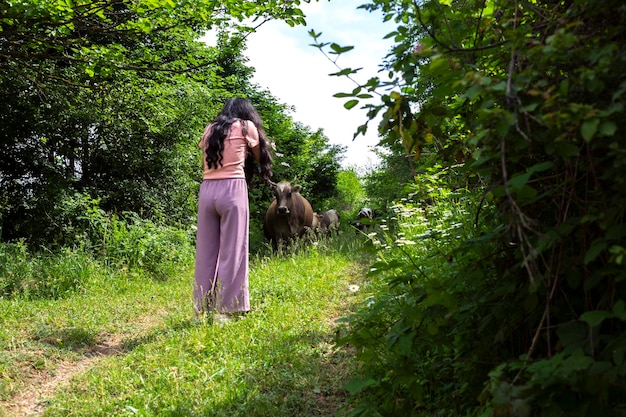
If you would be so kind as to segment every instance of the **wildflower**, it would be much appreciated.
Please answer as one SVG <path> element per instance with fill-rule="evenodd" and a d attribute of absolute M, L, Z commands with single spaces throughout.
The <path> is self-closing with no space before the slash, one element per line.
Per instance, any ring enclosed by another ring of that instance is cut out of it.
<path fill-rule="evenodd" d="M 403 238 L 401 239 L 396 240 L 396 245 L 400 246 L 411 245 L 415 245 L 415 242 L 411 240 Z"/>
<path fill-rule="evenodd" d="M 354 294 L 360 289 L 359 285 L 353 284 L 351 285 L 349 285 L 349 291 L 353 294 Z"/>

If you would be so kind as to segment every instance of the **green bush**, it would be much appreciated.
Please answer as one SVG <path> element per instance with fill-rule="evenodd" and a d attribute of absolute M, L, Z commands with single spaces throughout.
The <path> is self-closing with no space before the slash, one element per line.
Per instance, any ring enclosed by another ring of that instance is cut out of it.
<path fill-rule="evenodd" d="M 22 242 L 14 244 L 0 244 L 0 297 L 22 296 L 28 298 L 61 298 L 83 287 L 86 282 L 99 271 L 95 261 L 83 252 L 65 249 L 53 254 L 49 253 L 43 253 L 36 256 L 29 254 L 25 244 Z"/>
<path fill-rule="evenodd" d="M 58 235 L 53 241 L 64 244 L 60 247 L 75 247 L 92 254 L 95 258 L 103 261 L 106 265 L 134 269 L 142 269 L 154 277 L 162 279 L 172 275 L 177 269 L 177 264 L 191 262 L 195 235 L 193 229 L 182 224 L 180 227 L 157 223 L 153 220 L 141 218 L 137 213 L 125 212 L 121 215 L 106 213 L 100 206 L 100 201 L 83 194 L 77 193 L 63 199 L 63 203 L 54 209 L 55 229 Z"/>
<path fill-rule="evenodd" d="M 0 244 L 0 296 L 5 297 L 23 296 L 29 298 L 59 298 L 79 289 L 94 275 L 107 273 L 108 267 L 147 275 L 155 279 L 165 279 L 178 275 L 181 265 L 193 264 L 194 248 L 194 232 L 193 228 L 183 229 L 156 224 L 149 220 L 142 219 L 134 213 L 126 213 L 126 218 L 107 214 L 97 207 L 97 202 L 77 195 L 73 201 L 81 204 L 69 204 L 76 220 L 65 223 L 57 232 L 64 236 L 62 240 L 72 245 L 58 248 L 53 251 L 43 250 L 32 254 L 25 242 Z M 86 203 L 88 207 L 80 216 L 75 208 Z"/>
<path fill-rule="evenodd" d="M 400 149 L 417 183 L 429 182 L 418 164 L 437 164 L 450 170 L 458 167 L 466 187 L 484 191 L 472 197 L 477 211 L 488 207 L 490 212 L 457 217 L 460 224 L 480 226 L 470 235 L 459 233 L 452 252 L 445 247 L 451 227 L 429 223 L 431 239 L 420 241 L 431 249 L 427 258 L 404 246 L 403 256 L 393 257 L 384 247 L 379 251 L 389 288 L 388 304 L 401 307 L 371 321 L 370 327 L 380 332 L 356 332 L 366 340 L 374 340 L 390 371 L 386 378 L 376 373 L 356 384 L 372 414 L 433 415 L 441 414 L 517 416 L 618 416 L 626 414 L 623 389 L 626 384 L 626 270 L 623 265 L 626 245 L 626 178 L 623 174 L 626 163 L 626 76 L 625 33 L 626 7 L 623 1 L 450 2 L 446 1 L 403 2 L 376 0 L 364 8 L 382 11 L 385 21 L 395 21 L 396 29 L 387 36 L 395 41 L 385 68 L 393 79 L 389 82 L 374 79 L 342 95 L 355 107 L 363 90 L 383 90 L 380 106 L 370 105 L 370 117 L 381 116 L 381 142 L 393 151 Z M 380 175 L 368 190 L 381 194 L 383 204 L 404 194 L 407 182 Z M 437 209 L 444 201 L 433 201 L 427 215 L 446 213 Z M 337 55 L 351 48 L 318 42 L 321 49 L 331 45 Z M 422 187 L 415 190 L 420 198 L 431 194 Z M 449 205 L 461 200 L 450 195 Z M 385 314 L 391 307 L 381 306 L 380 311 Z"/>
<path fill-rule="evenodd" d="M 439 187 L 439 197 L 432 193 L 433 204 L 424 208 L 422 202 L 407 200 L 390 207 L 391 217 L 380 224 L 380 230 L 368 235 L 378 252 L 378 260 L 371 265 L 370 279 L 375 290 L 358 313 L 345 320 L 347 332 L 340 338 L 340 343 L 356 345 L 362 365 L 361 373 L 348 387 L 356 399 L 349 416 L 384 415 L 462 415 L 464 405 L 474 402 L 480 392 L 494 358 L 490 349 L 489 328 L 481 329 L 469 320 L 482 308 L 481 295 L 493 284 L 494 276 L 485 276 L 484 271 L 471 271 L 473 260 L 489 254 L 490 248 L 470 239 L 479 235 L 486 225 L 476 227 L 466 220 L 474 215 L 473 195 L 464 189 L 453 193 Z"/>
<path fill-rule="evenodd" d="M 193 262 L 194 246 L 193 229 L 180 229 L 170 226 L 165 226 L 156 224 L 150 220 L 142 219 L 134 213 L 126 213 L 126 219 L 121 219 L 116 216 L 111 216 L 99 244 L 99 254 L 109 266 L 124 267 L 146 271 L 150 276 L 159 279 L 165 279 L 176 274 L 180 264 Z"/>
<path fill-rule="evenodd" d="M 624 331 L 626 304 L 621 296 L 620 281 L 604 280 L 607 274 L 619 274 L 622 260 L 617 249 L 606 266 L 596 265 L 595 272 L 583 282 L 577 266 L 582 260 L 561 266 L 566 278 L 558 288 L 568 295 L 557 298 L 539 283 L 519 279 L 524 263 L 517 243 L 502 239 L 508 235 L 490 195 L 463 189 L 450 191 L 434 176 L 419 180 L 412 197 L 390 207 L 391 216 L 368 235 L 378 259 L 370 268 L 372 294 L 356 314 L 344 320 L 345 327 L 339 342 L 356 347 L 361 365 L 359 375 L 347 386 L 353 395 L 351 406 L 345 410 L 348 416 L 502 415 L 523 417 L 545 415 L 590 416 L 600 415 L 623 416 L 626 411 L 621 388 L 626 375 L 626 335 Z M 550 299 L 549 310 L 554 327 L 547 329 L 546 306 L 541 303 Z M 598 297 L 597 307 L 586 306 L 592 299 L 586 297 Z M 432 204 L 422 203 L 426 194 Z"/>

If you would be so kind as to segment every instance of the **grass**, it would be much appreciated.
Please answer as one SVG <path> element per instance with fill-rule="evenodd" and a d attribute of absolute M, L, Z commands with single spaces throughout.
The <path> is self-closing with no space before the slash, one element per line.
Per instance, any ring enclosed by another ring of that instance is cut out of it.
<path fill-rule="evenodd" d="M 78 290 L 58 299 L 0 299 L 0 399 L 3 405 L 0 415 L 87 416 L 333 416 L 342 405 L 346 395 L 344 387 L 354 371 L 353 354 L 348 350 L 334 346 L 335 319 L 346 315 L 363 296 L 363 290 L 353 295 L 348 288 L 351 283 L 362 286 L 363 265 L 358 258 L 360 243 L 351 235 L 344 238 L 328 240 L 278 256 L 263 250 L 251 257 L 250 284 L 252 311 L 240 321 L 219 325 L 193 320 L 191 298 L 193 266 L 188 264 L 174 279 L 156 280 L 141 274 L 118 271 L 90 277 Z"/>

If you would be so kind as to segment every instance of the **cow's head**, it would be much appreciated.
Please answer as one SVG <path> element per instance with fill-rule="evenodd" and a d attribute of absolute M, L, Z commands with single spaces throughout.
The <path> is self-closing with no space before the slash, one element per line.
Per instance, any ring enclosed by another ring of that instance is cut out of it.
<path fill-rule="evenodd" d="M 292 186 L 290 182 L 286 181 L 282 181 L 278 183 L 270 183 L 273 191 L 274 196 L 276 199 L 276 213 L 279 215 L 289 215 L 293 207 L 292 199 L 295 194 L 298 194 L 301 189 L 301 185 L 294 185 Z"/>

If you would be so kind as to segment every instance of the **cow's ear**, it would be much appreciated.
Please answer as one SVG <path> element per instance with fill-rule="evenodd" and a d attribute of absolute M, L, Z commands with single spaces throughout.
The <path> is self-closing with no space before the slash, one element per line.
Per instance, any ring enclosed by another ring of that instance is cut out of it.
<path fill-rule="evenodd" d="M 292 187 L 291 191 L 296 193 L 299 193 L 301 189 L 301 186 L 300 185 L 296 185 Z"/>

